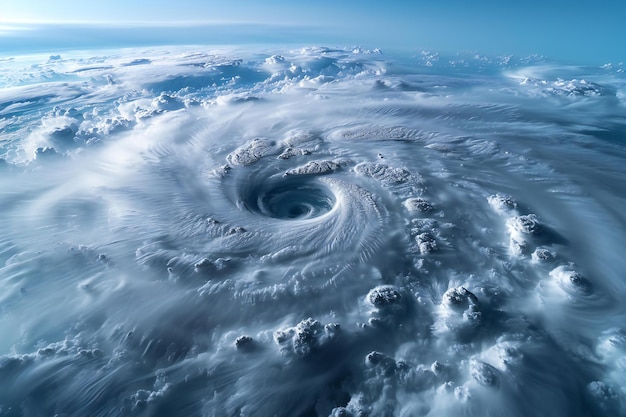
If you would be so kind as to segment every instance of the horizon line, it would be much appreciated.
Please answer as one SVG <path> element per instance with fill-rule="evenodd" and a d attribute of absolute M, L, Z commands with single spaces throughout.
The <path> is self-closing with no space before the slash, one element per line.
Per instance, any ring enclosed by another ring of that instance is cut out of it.
<path fill-rule="evenodd" d="M 0 30 L 7 30 L 11 29 L 18 30 L 29 30 L 25 25 L 38 25 L 45 26 L 64 25 L 73 26 L 94 25 L 104 27 L 174 27 L 197 26 L 217 26 L 238 25 L 286 27 L 311 28 L 311 25 L 303 25 L 299 23 L 275 23 L 264 21 L 223 20 L 182 20 L 170 21 L 160 20 L 156 21 L 140 20 L 123 20 L 119 21 L 107 20 L 55 20 L 33 19 L 23 19 L 9 20 L 5 18 L 0 18 Z"/>

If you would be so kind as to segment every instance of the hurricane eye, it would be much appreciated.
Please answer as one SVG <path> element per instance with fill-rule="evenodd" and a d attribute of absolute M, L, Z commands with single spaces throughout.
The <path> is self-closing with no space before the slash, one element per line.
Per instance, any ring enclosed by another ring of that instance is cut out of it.
<path fill-rule="evenodd" d="M 332 193 L 324 184 L 314 181 L 301 181 L 291 180 L 278 184 L 272 184 L 265 188 L 257 189 L 248 199 L 251 209 L 269 217 L 287 220 L 301 220 L 319 217 L 332 210 L 335 203 L 335 198 Z"/>
<path fill-rule="evenodd" d="M 290 207 L 288 211 L 288 217 L 293 218 L 297 218 L 304 215 L 308 212 L 307 208 L 301 205 L 295 205 L 297 206 Z"/>

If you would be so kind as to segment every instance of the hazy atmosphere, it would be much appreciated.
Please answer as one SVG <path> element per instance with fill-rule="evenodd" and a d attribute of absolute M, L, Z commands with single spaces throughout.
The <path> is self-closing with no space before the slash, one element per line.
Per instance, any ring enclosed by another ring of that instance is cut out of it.
<path fill-rule="evenodd" d="M 398 1 L 391 4 L 368 0 L 299 2 L 242 0 L 229 2 L 217 1 L 181 0 L 174 5 L 171 1 L 157 0 L 149 3 L 118 0 L 94 3 L 76 0 L 50 1 L 24 0 L 20 1 L 2 0 L 0 4 L 0 24 L 28 23 L 22 27 L 31 28 L 34 22 L 86 24 L 94 30 L 94 24 L 139 27 L 144 26 L 234 25 L 274 25 L 277 29 L 258 30 L 250 36 L 263 40 L 268 31 L 281 41 L 298 41 L 298 36 L 279 34 L 280 27 L 314 36 L 305 38 L 304 42 L 321 41 L 336 46 L 346 42 L 364 47 L 412 50 L 416 48 L 435 49 L 440 52 L 455 53 L 462 51 L 471 51 L 486 54 L 539 54 L 577 64 L 603 64 L 623 61 L 626 50 L 623 40 L 623 18 L 626 14 L 626 6 L 623 1 L 609 0 L 596 5 L 559 0 L 547 2 L 533 0 L 515 3 L 491 0 L 465 1 L 457 0 L 435 1 Z M 217 40 L 224 43 L 240 42 L 242 37 L 220 36 L 210 29 L 207 36 L 197 30 L 177 31 L 174 40 L 193 44 Z M 145 41 L 153 36 L 146 31 L 137 31 L 124 37 L 128 45 L 137 39 Z M 112 28 L 107 35 L 97 34 L 92 41 L 102 43 L 108 37 L 117 38 Z M 157 40 L 167 43 L 167 30 L 159 30 Z"/>

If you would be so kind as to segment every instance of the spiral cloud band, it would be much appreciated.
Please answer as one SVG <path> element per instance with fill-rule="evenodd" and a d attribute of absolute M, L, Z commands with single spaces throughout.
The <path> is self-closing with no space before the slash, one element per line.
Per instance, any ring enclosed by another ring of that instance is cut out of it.
<path fill-rule="evenodd" d="M 624 74 L 620 67 L 592 68 L 558 66 L 540 58 L 461 56 L 446 59 L 426 51 L 413 57 L 391 57 L 377 50 L 317 48 L 242 51 L 225 49 L 165 48 L 78 52 L 53 56 L 19 56 L 4 62 L 0 78 L 0 205 L 2 209 L 0 251 L 0 417 L 8 416 L 571 416 L 626 416 L 625 257 L 626 240 Z"/>

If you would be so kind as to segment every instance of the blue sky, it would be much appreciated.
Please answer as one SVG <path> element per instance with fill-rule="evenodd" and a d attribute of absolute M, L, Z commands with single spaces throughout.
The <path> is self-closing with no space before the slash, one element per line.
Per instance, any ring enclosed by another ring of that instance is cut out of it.
<path fill-rule="evenodd" d="M 236 23 L 261 23 L 306 27 L 307 31 L 315 31 L 322 42 L 350 43 L 369 47 L 398 48 L 428 48 L 449 52 L 470 50 L 488 54 L 524 54 L 537 53 L 572 62 L 618 62 L 626 60 L 626 31 L 623 22 L 626 18 L 626 0 L 611 0 L 594 3 L 568 2 L 562 0 L 513 2 L 486 0 L 397 1 L 392 4 L 380 1 L 362 0 L 319 0 L 311 2 L 268 0 L 233 0 L 229 1 L 191 0 L 137 2 L 130 0 L 108 0 L 104 3 L 81 0 L 0 0 L 0 24 L 21 21 L 128 23 L 173 24 L 187 22 Z"/>

